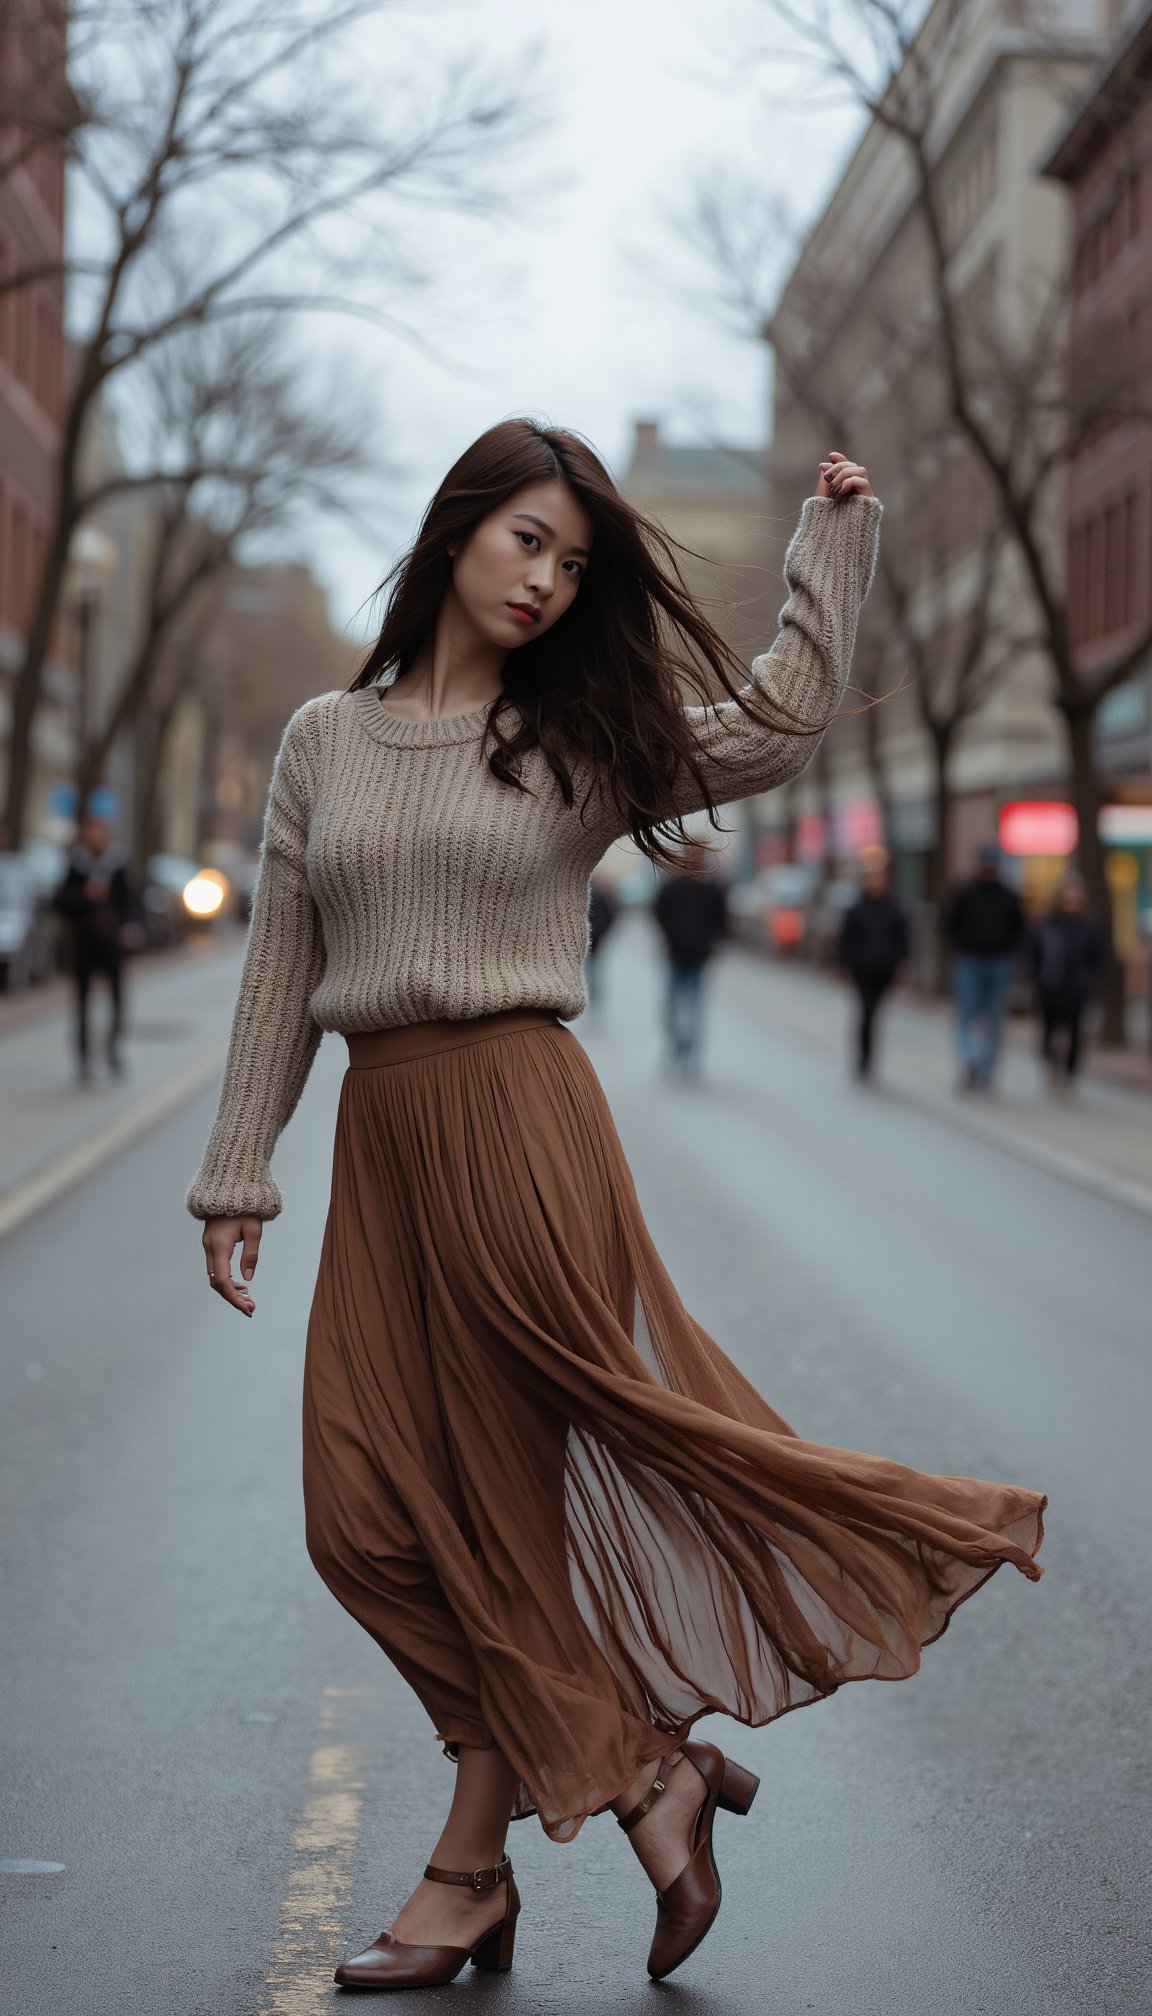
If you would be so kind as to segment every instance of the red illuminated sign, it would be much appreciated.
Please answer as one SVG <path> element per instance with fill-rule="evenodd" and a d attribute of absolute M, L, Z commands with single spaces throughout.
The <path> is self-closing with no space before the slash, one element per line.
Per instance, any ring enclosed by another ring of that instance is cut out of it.
<path fill-rule="evenodd" d="M 1066 856 L 1074 850 L 1078 837 L 1077 815 L 1072 805 L 1058 801 L 1017 801 L 1003 806 L 999 816 L 999 842 L 1002 852 L 1012 856 Z"/>

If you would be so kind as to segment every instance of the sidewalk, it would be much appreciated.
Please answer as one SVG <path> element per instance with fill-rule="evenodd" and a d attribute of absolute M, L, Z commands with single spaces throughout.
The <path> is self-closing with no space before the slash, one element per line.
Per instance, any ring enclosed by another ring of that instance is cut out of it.
<path fill-rule="evenodd" d="M 1037 1057 L 1033 1026 L 1013 1021 L 1007 1029 L 997 1089 L 991 1094 L 958 1094 L 950 1015 L 946 1004 L 927 1004 L 910 995 L 895 993 L 881 1012 L 876 1088 L 932 1111 L 939 1117 L 1086 1188 L 1152 1215 L 1152 1101 L 1147 1091 L 1105 1080 L 1091 1071 L 1069 1095 L 1052 1094 Z M 845 984 L 807 968 L 739 952 L 725 961 L 721 984 L 742 1006 L 843 1057 L 847 1071 L 850 1021 L 855 1007 Z"/>
<path fill-rule="evenodd" d="M 75 1083 L 67 991 L 55 986 L 39 996 L 41 1012 L 28 1012 L 21 997 L 20 1013 L 0 1022 L 0 1237 L 172 1111 L 214 1077 L 222 1068 L 244 941 L 240 931 L 220 940 L 192 941 L 183 953 L 130 971 L 124 1048 L 125 1076 L 117 1080 L 100 1073 L 87 1085 Z M 92 1012 L 97 1057 L 107 1003 L 102 989 L 96 992 Z"/>

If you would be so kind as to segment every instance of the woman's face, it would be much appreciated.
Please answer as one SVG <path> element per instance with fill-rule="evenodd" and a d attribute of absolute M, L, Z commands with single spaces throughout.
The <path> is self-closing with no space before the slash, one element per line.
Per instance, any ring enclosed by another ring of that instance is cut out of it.
<path fill-rule="evenodd" d="M 454 555 L 453 589 L 470 620 L 485 641 L 509 650 L 540 636 L 554 625 L 574 601 L 592 549 L 593 528 L 590 517 L 564 482 L 558 480 L 525 487 L 483 519 Z"/>

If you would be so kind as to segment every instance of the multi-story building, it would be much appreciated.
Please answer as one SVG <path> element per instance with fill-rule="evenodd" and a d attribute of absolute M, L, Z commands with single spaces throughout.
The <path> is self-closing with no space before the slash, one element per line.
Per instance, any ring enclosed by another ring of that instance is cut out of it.
<path fill-rule="evenodd" d="M 771 643 L 785 593 L 780 568 L 792 521 L 775 525 L 771 518 L 768 476 L 763 447 L 673 444 L 662 438 L 658 420 L 636 421 L 632 449 L 621 487 L 628 498 L 686 550 L 680 557 L 685 580 L 724 639 L 747 665 Z M 742 812 L 727 823 L 746 837 L 747 823 Z"/>
<path fill-rule="evenodd" d="M 774 616 L 783 599 L 778 570 L 767 580 L 765 554 L 770 535 L 768 477 L 763 448 L 728 445 L 677 445 L 662 438 L 658 420 L 643 419 L 635 422 L 632 450 L 621 488 L 631 501 L 661 525 L 686 551 L 682 564 L 689 587 L 703 598 L 724 639 L 748 662 L 767 646 L 775 627 Z"/>
<path fill-rule="evenodd" d="M 64 290 L 62 277 L 50 276 L 28 285 L 4 287 L 3 283 L 21 270 L 58 265 L 64 253 L 65 173 L 62 146 L 47 144 L 25 155 L 19 145 L 4 146 L 4 158 L 21 157 L 0 179 L 0 750 L 2 754 L 12 672 L 19 660 L 32 595 L 45 551 L 65 392 Z M 3 63 L 6 95 L 20 88 L 25 71 L 28 89 L 62 103 L 65 91 L 66 42 L 62 9 L 53 21 L 52 9 L 36 8 L 34 37 L 25 28 L 19 7 L 5 9 Z M 74 680 L 59 652 L 46 668 L 45 699 L 36 728 L 32 831 L 44 820 L 52 782 L 69 774 L 73 749 Z"/>
<path fill-rule="evenodd" d="M 1069 469 L 1066 533 L 1069 622 L 1080 668 L 1088 676 L 1121 657 L 1152 630 L 1152 152 L 1152 0 L 1143 1 L 1041 165 L 1068 190 L 1077 256 L 1071 275 L 1069 342 L 1071 358 L 1110 364 L 1120 415 L 1093 428 Z M 1146 652 L 1128 681 L 1114 689 L 1097 716 L 1097 750 L 1110 801 L 1103 810 L 1117 938 L 1130 957 L 1138 943 L 1140 911 L 1152 909 L 1152 652 Z"/>
<path fill-rule="evenodd" d="M 1066 767 L 1043 649 L 1026 636 L 1030 594 L 1013 541 L 1001 532 L 990 594 L 985 593 L 983 545 L 996 534 L 999 506 L 975 454 L 948 421 L 946 392 L 933 340 L 928 252 L 909 149 L 880 119 L 871 120 L 801 252 L 765 331 L 776 355 L 772 463 L 787 491 L 833 446 L 867 463 L 886 504 L 885 540 L 906 596 L 902 619 L 942 683 L 934 699 L 948 709 L 947 681 L 975 609 L 987 610 L 987 647 L 1006 660 L 985 700 L 954 734 L 949 759 L 951 796 L 941 792 L 936 751 L 882 586 L 866 610 L 856 668 L 867 690 L 895 695 L 838 723 L 793 799 L 794 826 L 808 850 L 848 866 L 860 844 L 886 828 L 906 895 L 927 895 L 934 858 L 938 881 L 966 863 L 976 842 L 994 836 L 1004 800 L 1048 795 Z M 1105 56 L 1132 0 L 1052 0 L 1023 12 L 1009 0 L 972 0 L 970 7 L 930 6 L 916 41 L 915 59 L 929 83 L 930 116 L 924 145 L 939 205 L 950 294 L 1000 386 L 1008 380 L 997 359 L 1023 356 L 1041 317 L 1059 305 L 1071 237 L 1066 199 L 1040 165 L 1074 101 Z M 1051 484 L 1039 536 L 1057 568 L 1063 553 L 1063 499 Z M 946 848 L 935 849 L 944 810 L 951 812 Z M 922 363 L 915 361 L 918 328 L 927 342 Z"/>

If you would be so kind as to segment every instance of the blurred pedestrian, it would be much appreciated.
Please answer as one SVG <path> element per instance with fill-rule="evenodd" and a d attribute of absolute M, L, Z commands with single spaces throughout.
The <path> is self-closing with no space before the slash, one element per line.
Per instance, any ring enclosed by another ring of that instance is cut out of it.
<path fill-rule="evenodd" d="M 611 883 L 605 874 L 597 872 L 591 879 L 589 890 L 588 923 L 588 945 L 585 963 L 585 975 L 590 1008 L 598 1012 L 602 998 L 601 976 L 599 963 L 602 946 L 618 915 L 619 903 Z"/>
<path fill-rule="evenodd" d="M 1050 913 L 1034 925 L 1029 942 L 1029 960 L 1041 1018 L 1041 1053 L 1054 1082 L 1066 1088 L 1075 1080 L 1081 1056 L 1081 1024 L 1085 1007 L 1103 980 L 1108 958 L 1108 939 L 1104 925 L 1089 911 L 1087 887 L 1081 874 L 1071 870 L 1061 878 Z"/>
<path fill-rule="evenodd" d="M 1026 917 L 1017 894 L 1002 880 L 999 847 L 987 842 L 978 850 L 976 875 L 955 889 L 945 909 L 944 934 L 952 955 L 952 980 L 962 1090 L 989 1089 L 994 1082 L 1003 1023 L 1012 981 L 1026 933 Z"/>
<path fill-rule="evenodd" d="M 648 1972 L 662 1979 L 699 1947 L 721 1907 L 711 1836 L 717 1806 L 745 1814 L 757 1779 L 690 1729 L 706 1710 L 758 1725 L 859 1678 L 910 1676 L 958 1606 L 1003 1562 L 1036 1579 L 1043 1495 L 802 1442 L 684 1308 L 650 1238 L 602 1087 L 564 1023 L 581 1012 L 589 872 L 624 833 L 658 862 L 689 816 L 774 787 L 803 768 L 845 689 L 859 609 L 875 569 L 880 510 L 863 467 L 830 453 L 784 558 L 789 597 L 752 677 L 693 599 L 666 534 L 639 516 L 587 442 L 566 431 L 515 418 L 488 430 L 447 474 L 393 578 L 380 635 L 350 689 L 311 700 L 287 724 L 270 787 L 261 870 L 218 1115 L 187 1205 L 202 1219 L 208 1287 L 247 1318 L 263 1222 L 282 1208 L 268 1159 L 303 1090 L 323 1028 L 346 1032 L 350 1056 L 336 1126 L 331 1198 L 305 1349 L 302 1439 L 307 1546 L 319 1574 L 416 1691 L 456 1771 L 440 1836 L 421 1813 L 418 1881 L 391 1928 L 336 1970 L 339 1984 L 388 1991 L 511 1966 L 520 1905 L 504 1843 L 511 1818 L 536 1814 L 551 1839 L 568 1842 L 593 1814 L 613 1811 L 658 1894 Z M 679 1143 L 682 1182 L 694 1181 L 690 1143 Z"/>
<path fill-rule="evenodd" d="M 851 978 L 860 1001 L 856 1035 L 856 1073 L 863 1080 L 870 1075 L 873 1061 L 875 1019 L 882 1001 L 909 953 L 909 932 L 906 914 L 891 893 L 887 863 L 871 863 L 863 874 L 858 897 L 845 912 L 838 935 L 837 963 Z"/>
<path fill-rule="evenodd" d="M 665 995 L 665 1027 L 668 1043 L 667 1068 L 692 1076 L 700 1071 L 705 975 L 716 950 L 728 931 L 728 900 L 726 887 L 713 870 L 711 850 L 694 841 L 684 845 L 677 865 L 669 869 L 662 878 L 653 903 L 653 914 L 664 941 L 667 963 Z"/>
<path fill-rule="evenodd" d="M 70 926 L 70 963 L 75 992 L 75 1042 L 78 1077 L 86 1081 L 91 1075 L 89 1007 L 93 979 L 99 974 L 106 982 L 110 998 L 109 1017 L 104 1049 L 109 1070 L 118 1076 L 123 1068 L 121 1049 L 124 1005 L 123 958 L 136 938 L 136 902 L 126 857 L 114 844 L 106 819 L 89 812 L 80 823 L 77 839 L 70 852 L 67 871 L 55 894 L 55 907 Z"/>

